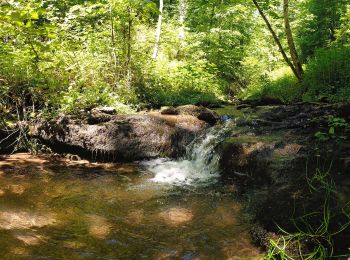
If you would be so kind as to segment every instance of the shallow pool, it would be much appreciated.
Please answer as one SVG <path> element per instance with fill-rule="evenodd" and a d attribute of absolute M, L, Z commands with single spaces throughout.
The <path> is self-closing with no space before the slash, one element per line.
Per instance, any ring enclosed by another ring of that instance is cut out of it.
<path fill-rule="evenodd" d="M 154 174 L 135 164 L 124 164 L 93 167 L 88 164 L 70 164 L 41 159 L 28 155 L 20 154 L 2 158 L 0 162 L 0 251 L 1 259 L 187 259 L 262 259 L 259 250 L 251 243 L 246 226 L 242 223 L 239 203 L 234 200 L 234 188 L 217 183 L 203 186 L 187 185 L 174 185 L 154 182 Z"/>

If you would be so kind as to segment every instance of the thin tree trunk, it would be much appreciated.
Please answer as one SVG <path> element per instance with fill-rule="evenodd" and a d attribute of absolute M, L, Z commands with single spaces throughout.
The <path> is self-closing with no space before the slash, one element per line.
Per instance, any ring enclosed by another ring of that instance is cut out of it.
<path fill-rule="evenodd" d="M 127 66 L 129 66 L 131 61 L 131 35 L 132 25 L 131 10 L 129 9 L 128 25 L 127 38 Z"/>
<path fill-rule="evenodd" d="M 162 17 L 163 9 L 163 0 L 159 0 L 159 14 L 157 27 L 156 32 L 156 39 L 155 43 L 154 50 L 152 57 L 154 59 L 156 59 L 158 55 L 159 48 L 159 44 L 161 35 Z"/>
<path fill-rule="evenodd" d="M 114 25 L 113 10 L 112 5 L 110 5 L 110 14 L 111 32 L 112 50 L 112 56 L 114 63 L 115 76 L 115 80 L 117 80 L 118 74 L 118 64 L 116 48 L 115 29 Z"/>
<path fill-rule="evenodd" d="M 128 13 L 128 22 L 127 41 L 127 84 L 129 88 L 131 85 L 131 58 L 132 44 L 131 46 L 132 37 L 131 32 L 132 34 L 132 23 L 133 21 L 131 15 L 131 9 L 129 6 Z"/>
<path fill-rule="evenodd" d="M 299 75 L 299 74 L 291 61 L 288 57 L 277 35 L 273 29 L 268 19 L 259 5 L 257 1 L 258 0 L 252 0 L 257 9 L 258 9 L 259 13 L 265 22 L 269 30 L 272 35 L 274 40 L 278 47 L 280 52 L 282 55 L 285 61 L 292 70 L 294 74 L 298 79 L 299 80 L 301 80 L 301 78 Z"/>
<path fill-rule="evenodd" d="M 179 21 L 180 25 L 178 39 L 179 37 L 181 47 L 185 46 L 184 45 L 185 35 L 185 28 L 186 10 L 186 0 L 179 0 Z"/>
<path fill-rule="evenodd" d="M 302 79 L 304 73 L 295 45 L 289 20 L 289 0 L 284 0 L 283 10 L 284 14 L 285 31 L 292 61 L 295 68 L 298 74 L 298 79 Z"/>

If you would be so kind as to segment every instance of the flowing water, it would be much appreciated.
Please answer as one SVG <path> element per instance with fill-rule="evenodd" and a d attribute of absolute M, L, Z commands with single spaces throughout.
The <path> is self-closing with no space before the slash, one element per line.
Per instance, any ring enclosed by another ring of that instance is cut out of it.
<path fill-rule="evenodd" d="M 184 157 L 178 160 L 158 159 L 141 163 L 151 172 L 155 174 L 152 180 L 157 183 L 161 183 L 179 186 L 188 185 L 201 186 L 205 186 L 213 184 L 218 181 L 220 173 L 219 174 L 218 165 L 220 157 L 218 153 L 215 152 L 215 148 L 223 141 L 226 135 L 231 129 L 231 122 L 227 121 L 223 126 L 219 125 L 210 129 L 208 132 L 197 138 L 187 147 L 187 151 Z"/>
<path fill-rule="evenodd" d="M 24 154 L 19 154 L 2 158 L 0 162 L 0 259 L 186 259 L 261 259 L 260 252 L 250 241 L 246 226 L 242 223 L 239 203 L 235 202 L 233 189 L 218 182 L 217 164 L 219 157 L 213 152 L 225 133 L 224 127 L 221 131 L 213 130 L 189 146 L 187 156 L 177 161 L 162 159 L 135 164 L 102 165 L 58 163 Z"/>

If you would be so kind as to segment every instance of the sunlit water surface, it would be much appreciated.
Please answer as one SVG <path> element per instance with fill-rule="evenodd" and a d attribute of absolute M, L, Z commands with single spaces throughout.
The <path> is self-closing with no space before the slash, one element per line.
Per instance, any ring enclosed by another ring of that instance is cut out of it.
<path fill-rule="evenodd" d="M 232 188 L 217 184 L 195 186 L 192 178 L 190 182 L 184 177 L 178 176 L 179 169 L 184 170 L 191 168 L 190 162 L 165 162 L 165 167 L 160 160 L 143 163 L 141 166 L 121 165 L 113 172 L 107 170 L 84 167 L 74 167 L 32 160 L 29 164 L 24 155 L 19 159 L 7 160 L 3 158 L 0 164 L 0 259 L 186 259 L 260 259 L 259 250 L 252 245 L 246 227 L 240 219 L 240 205 L 233 200 Z M 168 182 L 156 175 L 162 173 L 162 166 L 165 170 Z M 179 184 L 182 178 L 184 185 L 174 185 L 172 180 Z M 171 177 L 170 171 L 177 172 L 176 177 Z M 186 185 L 187 181 L 193 185 Z"/>

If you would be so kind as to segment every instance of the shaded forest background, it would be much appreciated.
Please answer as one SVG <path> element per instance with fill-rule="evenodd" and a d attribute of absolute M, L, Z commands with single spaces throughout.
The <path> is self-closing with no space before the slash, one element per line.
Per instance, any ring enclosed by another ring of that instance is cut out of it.
<path fill-rule="evenodd" d="M 299 0 L 290 2 L 289 17 L 297 51 L 305 73 L 301 81 L 297 79 L 285 62 L 271 34 L 252 1 L 242 0 L 166 0 L 162 1 L 140 0 L 61 0 L 5 0 L 0 3 L 0 108 L 2 116 L 13 114 L 15 109 L 25 110 L 23 114 L 29 117 L 75 112 L 81 109 L 102 105 L 115 107 L 120 114 L 142 109 L 167 105 L 216 103 L 246 99 L 274 98 L 289 103 L 303 101 L 350 102 L 350 5 L 348 0 Z M 287 49 L 287 39 L 285 34 L 282 0 L 258 1 L 282 44 Z"/>

